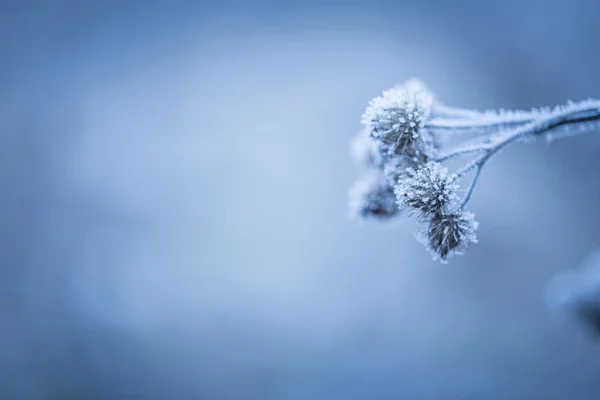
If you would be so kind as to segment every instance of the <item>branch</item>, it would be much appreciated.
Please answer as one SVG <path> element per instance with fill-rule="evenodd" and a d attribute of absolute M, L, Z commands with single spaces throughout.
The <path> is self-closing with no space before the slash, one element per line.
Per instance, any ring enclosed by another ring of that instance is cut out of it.
<path fill-rule="evenodd" d="M 474 168 L 478 168 L 474 179 L 470 186 L 461 206 L 462 209 L 469 200 L 481 170 L 490 157 L 506 146 L 519 140 L 529 137 L 539 136 L 561 127 L 578 126 L 583 129 L 571 133 L 576 134 L 586 132 L 589 123 L 600 121 L 600 101 L 587 101 L 581 103 L 560 107 L 551 112 L 547 117 L 541 117 L 537 120 L 504 135 L 500 136 L 493 142 L 476 147 L 459 149 L 454 152 L 457 154 L 465 154 L 477 151 L 486 153 L 469 163 L 456 174 L 456 179 L 460 178 Z"/>
<path fill-rule="evenodd" d="M 432 110 L 433 117 L 426 123 L 426 127 L 431 130 L 442 133 L 476 133 L 481 134 L 490 133 L 512 128 L 529 123 L 550 111 L 545 109 L 539 110 L 533 109 L 530 111 L 488 111 L 482 112 L 471 110 L 450 107 L 442 105 L 436 105 Z"/>
<path fill-rule="evenodd" d="M 479 177 L 484 163 L 481 163 L 476 165 L 476 171 L 472 181 L 466 193 L 460 206 L 461 211 L 466 205 L 470 199 L 471 196 L 477 183 Z"/>

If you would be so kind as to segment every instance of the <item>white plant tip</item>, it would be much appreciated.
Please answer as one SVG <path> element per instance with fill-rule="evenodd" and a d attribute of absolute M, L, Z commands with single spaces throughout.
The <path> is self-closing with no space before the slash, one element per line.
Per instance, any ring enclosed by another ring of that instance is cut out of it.
<path fill-rule="evenodd" d="M 414 80 L 407 84 L 386 90 L 379 96 L 371 100 L 362 117 L 362 122 L 372 137 L 388 146 L 391 153 L 414 155 L 426 151 L 433 141 L 424 128 L 430 113 L 433 102 L 433 96 Z"/>

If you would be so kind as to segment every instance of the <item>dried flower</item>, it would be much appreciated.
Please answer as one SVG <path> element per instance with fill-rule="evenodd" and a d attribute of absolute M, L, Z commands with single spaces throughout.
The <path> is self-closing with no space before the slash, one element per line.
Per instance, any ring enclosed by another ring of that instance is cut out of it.
<path fill-rule="evenodd" d="M 457 254 L 476 241 L 475 231 L 478 225 L 471 213 L 463 212 L 473 193 L 483 168 L 491 157 L 513 143 L 532 140 L 537 137 L 558 134 L 562 137 L 597 130 L 600 125 L 600 101 L 591 99 L 552 108 L 534 109 L 530 111 L 511 111 L 499 110 L 481 111 L 447 106 L 437 100 L 420 81 L 413 79 L 384 92 L 370 102 L 362 117 L 364 132 L 353 142 L 353 153 L 363 164 L 376 171 L 375 176 L 357 183 L 352 190 L 351 206 L 355 215 L 386 217 L 398 214 L 398 209 L 392 206 L 391 187 L 399 209 L 408 209 L 429 227 L 423 232 L 423 239 L 436 257 L 444 261 L 453 254 Z M 600 333 L 600 308 L 583 302 L 578 312 L 593 323 Z M 470 176 L 471 180 L 459 206 L 457 202 L 457 181 Z M 440 163 L 468 159 L 453 175 Z"/>
<path fill-rule="evenodd" d="M 446 262 L 448 258 L 456 254 L 463 254 L 463 251 L 472 243 L 477 243 L 476 232 L 479 223 L 474 220 L 474 214 L 462 211 L 458 211 L 447 215 L 437 214 L 430 221 L 429 226 L 421 235 L 420 240 L 428 247 L 434 258 Z"/>
<path fill-rule="evenodd" d="M 399 211 L 393 189 L 385 180 L 381 173 L 377 171 L 370 171 L 353 184 L 349 192 L 350 215 L 353 217 L 385 219 L 397 215 Z"/>
<path fill-rule="evenodd" d="M 422 217 L 428 217 L 433 214 L 443 214 L 452 209 L 458 197 L 456 193 L 458 186 L 454 181 L 456 176 L 448 172 L 447 168 L 436 162 L 430 162 L 424 165 L 420 165 L 417 170 L 410 168 L 406 169 L 407 175 L 401 176 L 395 189 L 398 205 L 401 207 L 408 207 L 420 212 Z"/>
<path fill-rule="evenodd" d="M 388 146 L 390 153 L 414 155 L 427 152 L 432 145 L 432 138 L 424 128 L 432 106 L 433 98 L 431 94 L 425 90 L 423 86 L 416 83 L 418 81 L 410 81 L 406 84 L 386 90 L 379 96 L 371 100 L 362 118 L 362 122 L 367 128 L 371 136 Z"/>

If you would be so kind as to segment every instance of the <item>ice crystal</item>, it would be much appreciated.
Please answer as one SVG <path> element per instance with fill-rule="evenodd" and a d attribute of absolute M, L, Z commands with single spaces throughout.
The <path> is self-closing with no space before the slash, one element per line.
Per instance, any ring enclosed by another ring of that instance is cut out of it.
<path fill-rule="evenodd" d="M 362 122 L 366 127 L 373 138 L 380 141 L 386 145 L 391 153 L 412 155 L 427 152 L 432 143 L 432 138 L 424 128 L 427 119 L 431 110 L 433 99 L 432 95 L 415 81 L 409 81 L 407 84 L 389 89 L 384 91 L 381 96 L 372 99 L 362 117 Z"/>
<path fill-rule="evenodd" d="M 430 162 L 424 165 L 420 165 L 417 170 L 410 168 L 406 169 L 406 175 L 402 176 L 398 179 L 398 183 L 395 189 L 398 205 L 401 207 L 410 208 L 420 213 L 422 218 L 434 214 L 444 214 L 453 208 L 458 197 L 456 193 L 458 186 L 455 182 L 455 175 L 448 172 L 447 168 L 436 162 Z"/>
<path fill-rule="evenodd" d="M 391 217 L 399 213 L 399 211 L 393 189 L 386 181 L 382 174 L 377 171 L 370 171 L 353 184 L 349 192 L 350 215 L 354 217 L 384 219 Z"/>
<path fill-rule="evenodd" d="M 449 257 L 461 254 L 472 243 L 477 243 L 476 232 L 479 223 L 474 219 L 474 214 L 464 211 L 457 211 L 446 215 L 437 214 L 430 220 L 429 225 L 424 232 L 421 233 L 420 240 L 428 247 L 434 258 L 446 262 Z"/>

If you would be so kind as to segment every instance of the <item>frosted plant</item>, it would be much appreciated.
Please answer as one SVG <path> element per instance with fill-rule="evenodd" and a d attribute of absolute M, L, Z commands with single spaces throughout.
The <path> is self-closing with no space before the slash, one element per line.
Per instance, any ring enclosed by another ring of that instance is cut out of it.
<path fill-rule="evenodd" d="M 415 157 L 426 155 L 431 149 L 432 139 L 423 128 L 431 110 L 433 99 L 430 94 L 414 81 L 411 81 L 407 84 L 384 91 L 382 95 L 371 100 L 363 116 L 362 121 L 372 138 L 382 143 L 390 155 L 395 153 Z"/>
<path fill-rule="evenodd" d="M 548 140 L 597 129 L 600 125 L 600 100 L 588 100 L 552 108 L 534 109 L 527 111 L 479 111 L 450 107 L 440 103 L 421 82 L 414 79 L 385 91 L 379 96 L 370 101 L 362 118 L 363 130 L 353 141 L 353 155 L 367 170 L 366 175 L 351 191 L 351 202 L 352 215 L 363 217 L 377 217 L 381 220 L 400 215 L 397 210 L 406 210 L 408 215 L 414 215 L 426 226 L 421 238 L 437 259 L 445 262 L 451 255 L 463 253 L 469 245 L 477 242 L 475 233 L 478 223 L 466 208 L 483 168 L 492 156 L 512 143 L 529 140 L 542 136 Z M 465 160 L 462 166 L 451 172 L 443 165 L 451 160 Z M 466 185 L 462 199 L 458 197 L 459 183 L 468 177 L 470 181 Z M 449 137 L 461 139 L 449 141 Z"/>
<path fill-rule="evenodd" d="M 440 259 L 444 262 L 447 258 L 457 254 L 462 254 L 469 244 L 478 242 L 475 232 L 478 226 L 478 222 L 474 220 L 474 214 L 464 211 L 456 211 L 451 213 L 438 213 L 434 215 L 426 229 L 420 234 L 419 239 L 423 242 L 433 255 L 434 260 Z"/>
<path fill-rule="evenodd" d="M 395 190 L 398 205 L 402 208 L 411 208 L 419 213 L 421 218 L 427 218 L 432 215 L 445 215 L 454 209 L 454 201 L 459 198 L 456 193 L 458 185 L 454 183 L 455 179 L 455 175 L 448 172 L 448 170 L 439 163 L 432 161 L 425 164 L 419 165 L 417 170 L 410 167 L 406 169 L 407 174 L 398 178 Z"/>

